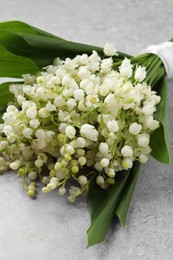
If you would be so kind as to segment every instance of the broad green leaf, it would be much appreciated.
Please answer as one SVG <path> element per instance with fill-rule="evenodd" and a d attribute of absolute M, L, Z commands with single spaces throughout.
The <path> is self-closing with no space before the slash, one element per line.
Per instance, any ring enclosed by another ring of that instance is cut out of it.
<path fill-rule="evenodd" d="M 37 32 L 34 32 L 36 31 L 32 28 L 33 27 L 23 22 L 19 21 L 8 21 L 6 22 L 1 22 L 0 25 L 0 30 L 4 30 L 12 32 L 19 34 L 20 32 L 20 34 L 25 33 L 29 33 L 35 35 L 33 34 L 37 34 Z"/>
<path fill-rule="evenodd" d="M 51 60 L 58 56 L 61 58 L 71 57 L 77 54 L 86 53 L 91 54 L 93 50 L 95 50 L 102 54 L 103 53 L 103 49 L 99 47 L 93 46 L 67 41 L 59 37 L 55 36 L 36 28 L 21 22 L 15 21 L 10 21 L 12 22 L 0 23 L 0 43 L 7 49 L 13 53 L 18 55 L 35 59 L 39 60 L 40 59 L 47 59 Z M 44 66 L 49 64 L 43 64 Z"/>
<path fill-rule="evenodd" d="M 10 21 L 8 22 L 0 23 L 0 43 L 7 49 L 11 52 L 20 56 L 31 58 L 34 62 L 41 67 L 43 67 L 49 64 L 51 64 L 53 59 L 57 56 L 56 52 L 52 49 L 47 49 L 45 45 L 44 53 L 42 49 L 36 48 L 31 47 L 24 39 L 25 35 L 30 37 L 34 39 L 37 35 L 40 36 L 44 36 L 48 38 L 54 38 L 58 41 L 65 41 L 65 40 L 61 38 L 48 33 L 44 31 L 22 22 L 18 21 Z"/>
<path fill-rule="evenodd" d="M 84 53 L 91 54 L 93 50 L 95 50 L 102 54 L 103 53 L 103 49 L 99 47 L 87 45 L 85 44 L 72 42 L 70 41 L 64 41 L 63 39 L 57 38 L 53 38 L 40 35 L 33 36 L 28 34 L 24 34 L 23 37 L 28 44 L 32 47 L 35 48 L 51 50 L 52 52 L 54 51 L 58 51 L 60 54 L 61 55 L 61 52 L 65 54 L 62 54 L 62 55 L 68 57 L 68 52 L 70 55 L 82 54 Z"/>
<path fill-rule="evenodd" d="M 14 96 L 13 94 L 9 92 L 9 85 L 14 83 L 12 82 L 7 82 L 0 84 L 0 101 L 1 99 L 0 105 L 1 107 L 5 106 L 8 102 L 12 100 Z"/>
<path fill-rule="evenodd" d="M 75 57 L 77 54 L 81 54 L 85 53 L 87 54 L 91 54 L 93 50 L 99 51 L 97 52 L 101 54 L 103 53 L 102 48 L 97 47 L 78 43 L 74 43 L 69 41 L 65 41 L 61 39 L 47 37 L 38 35 L 33 37 L 30 35 L 25 34 L 24 36 L 23 34 L 23 38 L 32 49 L 34 55 L 30 58 L 37 62 L 38 61 L 39 61 L 39 65 L 43 58 L 49 59 L 49 63 L 45 64 L 41 64 L 42 67 L 52 63 L 54 59 L 54 58 L 59 57 L 62 59 L 64 59 L 68 57 L 71 58 Z"/>
<path fill-rule="evenodd" d="M 129 175 L 129 171 L 122 171 L 117 174 L 116 181 L 114 185 L 107 190 L 101 190 L 95 182 L 95 178 L 90 184 L 88 195 L 88 198 L 89 206 L 91 214 L 91 225 L 87 232 L 87 239 L 88 247 L 101 242 L 103 241 L 112 221 L 114 216 L 115 216 L 116 208 L 119 203 L 122 193 Z"/>
<path fill-rule="evenodd" d="M 155 118 L 160 121 L 160 127 L 154 131 L 151 137 L 150 145 L 152 149 L 151 156 L 160 162 L 168 164 L 171 163 L 170 153 L 169 148 L 169 134 L 168 115 L 167 96 L 167 89 L 166 78 L 164 77 L 161 81 L 160 80 L 154 89 L 161 97 L 161 102 L 158 104 L 156 113 L 155 114 Z"/>
<path fill-rule="evenodd" d="M 12 21 L 4 23 L 0 23 L 0 43 L 7 49 L 14 54 L 31 59 L 35 63 L 40 67 L 46 66 L 52 63 L 52 62 L 55 57 L 59 57 L 63 59 L 67 57 L 73 57 L 79 54 L 86 53 L 90 55 L 94 49 L 101 55 L 103 55 L 103 48 L 74 42 L 68 41 L 43 31 L 39 29 L 18 21 Z M 120 61 L 125 57 L 123 56 L 129 57 L 129 55 L 126 55 L 120 52 L 118 57 L 115 57 L 116 61 Z"/>
<path fill-rule="evenodd" d="M 41 35 L 50 37 L 57 38 L 61 39 L 65 41 L 65 40 L 61 38 L 51 34 L 47 32 L 32 26 L 23 22 L 19 21 L 15 20 L 17 21 L 9 21 L 0 23 L 0 30 L 6 30 L 6 31 L 14 33 L 14 34 L 22 36 L 25 33 L 35 35 Z"/>
<path fill-rule="evenodd" d="M 40 70 L 39 67 L 30 60 L 26 58 L 15 55 L 10 52 L 4 47 L 0 44 L 0 77 L 7 77 L 20 78 L 22 74 L 24 74 L 29 73 L 34 74 Z"/>
<path fill-rule="evenodd" d="M 122 226 L 125 226 L 126 222 L 127 215 L 130 204 L 133 194 L 135 190 L 136 184 L 139 176 L 140 170 L 140 163 L 136 161 L 135 163 L 134 161 L 133 167 L 130 172 L 129 176 L 126 183 L 126 186 L 124 187 L 123 194 L 116 210 L 116 215 L 117 215 Z"/>
<path fill-rule="evenodd" d="M 151 156 L 152 154 L 152 157 L 158 161 L 159 161 L 166 164 L 170 164 L 171 162 L 169 151 L 168 144 L 165 138 L 165 131 L 163 123 L 161 121 L 159 128 L 155 130 L 151 137 L 150 145 L 152 149 Z"/>
<path fill-rule="evenodd" d="M 39 66 L 41 68 L 47 65 L 52 63 L 53 60 L 56 55 L 55 51 L 46 49 L 46 47 L 44 50 L 40 48 L 34 48 L 29 45 L 24 39 L 24 38 L 18 35 L 13 34 L 13 33 L 2 30 L 0 30 L 0 44 L 1 44 L 11 53 L 19 56 L 24 57 L 31 61 L 33 63 L 38 65 L 35 66 Z M 38 35 L 31 35 L 32 39 L 33 38 Z"/>

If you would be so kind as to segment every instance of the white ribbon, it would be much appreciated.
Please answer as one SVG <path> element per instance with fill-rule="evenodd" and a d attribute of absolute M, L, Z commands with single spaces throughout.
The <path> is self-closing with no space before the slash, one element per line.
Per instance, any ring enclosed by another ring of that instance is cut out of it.
<path fill-rule="evenodd" d="M 173 79 L 173 42 L 166 42 L 156 45 L 152 45 L 148 47 L 141 52 L 142 54 L 147 53 L 152 53 L 157 55 L 162 61 L 164 65 L 167 75 L 168 79 Z"/>

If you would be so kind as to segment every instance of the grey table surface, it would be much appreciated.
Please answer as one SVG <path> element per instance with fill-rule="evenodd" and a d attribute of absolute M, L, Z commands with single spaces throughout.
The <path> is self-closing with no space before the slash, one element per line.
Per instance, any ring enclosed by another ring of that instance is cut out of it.
<path fill-rule="evenodd" d="M 118 224 L 113 223 L 104 242 L 86 250 L 85 233 L 90 223 L 89 215 L 85 198 L 80 199 L 75 205 L 69 205 L 65 198 L 58 196 L 56 192 L 46 195 L 40 193 L 36 200 L 29 200 L 22 188 L 21 181 L 13 171 L 0 176 L 0 260 L 67 260 L 88 260 L 110 260 L 143 259 L 172 260 L 173 258 L 173 166 L 165 166 L 151 159 L 143 166 L 134 196 L 129 210 L 127 226 L 124 230 Z M 143 0 L 139 1 L 135 0 L 125 1 L 109 0 L 105 1 L 101 0 L 72 0 L 68 1 L 58 0 L 47 1 L 43 0 L 0 0 L 0 21 L 13 20 L 21 20 L 70 40 L 103 46 L 107 40 L 114 42 L 119 50 L 135 55 L 148 45 L 163 42 L 173 37 L 173 0 Z M 169 98 L 170 140 L 171 150 L 173 150 L 173 112 L 173 82 L 169 82 Z"/>

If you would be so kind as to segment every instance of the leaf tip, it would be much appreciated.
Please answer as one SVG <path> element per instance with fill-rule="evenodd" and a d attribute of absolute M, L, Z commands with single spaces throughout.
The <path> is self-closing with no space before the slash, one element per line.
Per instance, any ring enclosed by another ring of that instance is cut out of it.
<path fill-rule="evenodd" d="M 118 213 L 117 211 L 116 214 L 116 215 L 119 221 L 122 228 L 126 228 L 126 217 L 124 217 L 122 218 Z"/>

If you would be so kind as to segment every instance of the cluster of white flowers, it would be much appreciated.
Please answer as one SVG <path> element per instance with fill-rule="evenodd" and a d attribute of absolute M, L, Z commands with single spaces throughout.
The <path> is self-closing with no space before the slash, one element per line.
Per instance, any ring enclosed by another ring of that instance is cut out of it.
<path fill-rule="evenodd" d="M 107 57 L 102 59 L 95 50 L 90 56 L 86 54 L 78 55 L 73 59 L 67 58 L 63 61 L 58 58 L 54 61 L 54 65 L 47 66 L 38 76 L 24 75 L 24 84 L 11 84 L 10 91 L 15 95 L 15 102 L 9 105 L 3 116 L 4 123 L 0 125 L 0 172 L 8 169 L 17 170 L 19 176 L 24 175 L 24 186 L 29 196 L 34 198 L 35 192 L 35 181 L 39 176 L 44 186 L 42 192 L 48 192 L 57 188 L 60 195 L 64 195 L 66 191 L 66 183 L 71 177 L 78 183 L 70 188 L 68 200 L 72 202 L 80 195 L 87 192 L 89 182 L 93 174 L 97 174 L 96 181 L 101 188 L 106 189 L 115 182 L 116 171 L 126 170 L 132 167 L 134 159 L 144 163 L 148 160 L 148 155 L 151 151 L 149 144 L 152 131 L 159 127 L 159 122 L 154 119 L 153 115 L 156 110 L 156 105 L 160 102 L 160 98 L 144 81 L 146 74 L 145 68 L 140 66 L 134 67 L 129 59 L 125 58 L 118 70 L 113 70 L 113 55 L 117 55 L 115 47 L 107 42 L 103 51 Z"/>

